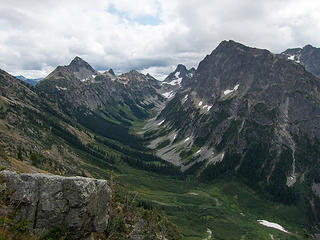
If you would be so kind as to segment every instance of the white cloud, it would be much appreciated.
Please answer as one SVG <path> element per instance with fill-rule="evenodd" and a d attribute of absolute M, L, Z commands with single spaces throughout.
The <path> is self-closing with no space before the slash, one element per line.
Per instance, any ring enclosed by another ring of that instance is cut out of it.
<path fill-rule="evenodd" d="M 112 0 L 111 3 L 118 11 L 127 13 L 131 19 L 132 18 L 133 18 L 141 16 L 150 15 L 152 16 L 157 15 L 159 9 L 159 5 L 158 1 L 154 0 L 136 0 L 132 1 L 128 0 Z"/>
<path fill-rule="evenodd" d="M 162 81 L 167 77 L 168 73 L 172 72 L 176 69 L 175 68 L 172 64 L 171 66 L 160 67 L 158 66 L 154 66 L 146 68 L 141 71 L 143 74 L 147 74 L 148 73 L 157 79 L 161 81 Z"/>
<path fill-rule="evenodd" d="M 56 66 L 68 64 L 75 55 L 82 57 L 97 69 L 106 69 L 111 68 L 120 73 L 134 68 L 162 78 L 174 68 L 176 64 L 182 63 L 190 67 L 195 66 L 205 55 L 210 53 L 223 39 L 232 39 L 248 45 L 269 49 L 275 52 L 279 52 L 291 47 L 303 46 L 310 43 L 317 47 L 320 40 L 319 32 L 320 28 L 320 2 L 312 0 L 243 0 L 239 1 L 229 0 L 222 1 L 188 0 L 139 0 L 135 1 L 125 0 L 67 0 L 60 3 L 53 0 L 30 0 L 26 1 L 14 0 L 2 0 L 0 7 L 0 68 L 15 74 L 22 73 L 30 77 L 35 77 L 46 74 Z M 150 24 L 148 18 L 140 20 L 147 16 L 159 19 L 158 25 Z"/>

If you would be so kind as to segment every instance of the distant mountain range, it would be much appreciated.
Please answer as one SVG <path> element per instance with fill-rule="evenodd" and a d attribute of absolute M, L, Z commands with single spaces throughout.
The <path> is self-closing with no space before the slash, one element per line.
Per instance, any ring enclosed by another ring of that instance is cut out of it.
<path fill-rule="evenodd" d="M 43 79 L 41 78 L 37 78 L 33 79 L 27 78 L 21 75 L 17 76 L 14 77 L 18 78 L 20 80 L 21 80 L 31 85 L 31 86 L 35 86 L 37 83 L 38 82 Z"/>
<path fill-rule="evenodd" d="M 100 73 L 79 57 L 74 58 L 69 65 L 59 66 L 45 78 L 37 82 L 34 89 L 1 70 L 0 79 L 0 123 L 1 145 L 5 152 L 13 158 L 21 151 L 20 158 L 32 165 L 53 172 L 65 174 L 80 174 L 88 176 L 103 177 L 106 169 L 117 170 L 116 161 L 124 162 L 136 168 L 182 177 L 193 178 L 203 182 L 216 180 L 223 176 L 239 178 L 257 192 L 275 201 L 300 207 L 313 232 L 320 232 L 320 63 L 320 50 L 309 45 L 302 48 L 289 49 L 280 54 L 274 54 L 267 50 L 248 47 L 232 40 L 223 42 L 200 62 L 197 68 L 188 69 L 181 64 L 162 82 L 157 80 L 150 75 L 140 73 L 134 70 L 117 76 L 112 70 Z"/>

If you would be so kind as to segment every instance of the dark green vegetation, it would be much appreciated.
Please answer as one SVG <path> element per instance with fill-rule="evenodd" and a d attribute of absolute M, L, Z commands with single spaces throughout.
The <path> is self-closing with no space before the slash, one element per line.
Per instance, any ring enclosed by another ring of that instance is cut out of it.
<path fill-rule="evenodd" d="M 286 239 L 297 239 L 301 237 L 291 236 L 259 225 L 255 220 L 262 219 L 276 222 L 284 226 L 288 231 L 301 233 L 307 225 L 307 221 L 304 216 L 295 206 L 288 206 L 268 200 L 263 196 L 249 188 L 238 178 L 231 177 L 219 178 L 212 182 L 202 183 L 192 176 L 184 176 L 174 167 L 155 156 L 151 151 L 144 148 L 142 144 L 142 139 L 132 134 L 126 124 L 118 125 L 123 134 L 127 134 L 127 138 L 135 139 L 133 143 L 120 142 L 113 138 L 104 131 L 98 132 L 84 126 L 77 126 L 88 136 L 92 136 L 90 143 L 85 144 L 81 142 L 77 136 L 71 134 L 49 120 L 50 113 L 45 113 L 44 129 L 51 129 L 52 134 L 48 135 L 45 142 L 48 150 L 59 138 L 68 143 L 69 147 L 85 162 L 81 166 L 82 174 L 89 173 L 97 177 L 108 177 L 108 170 L 113 169 L 122 186 L 129 188 L 128 196 L 137 193 L 136 202 L 141 206 L 152 211 L 141 216 L 152 222 L 157 214 L 156 211 L 166 215 L 168 219 L 179 227 L 184 239 L 202 239 L 208 236 L 207 228 L 212 229 L 214 239 L 270 239 L 269 234 Z M 22 149 L 16 149 L 16 155 L 21 155 L 24 160 L 29 158 L 32 164 L 38 167 L 52 171 L 59 171 L 64 170 L 66 175 L 78 174 L 67 167 L 65 162 L 59 163 L 46 158 L 40 151 L 26 151 Z M 112 227 L 118 231 L 127 232 L 122 222 L 118 222 L 123 217 L 115 218 Z M 127 119 L 131 126 L 137 126 L 137 122 Z M 34 121 L 41 118 L 33 113 Z M 94 117 L 101 113 L 90 112 Z M 86 123 L 86 126 L 93 126 L 93 123 Z M 127 194 L 123 191 L 121 199 Z M 52 235 L 59 233 L 58 228 Z M 100 121 L 109 121 L 102 117 Z M 124 214 L 122 209 L 118 214 Z M 165 221 L 159 218 L 158 222 Z"/>
<path fill-rule="evenodd" d="M 307 226 L 307 220 L 296 206 L 289 206 L 266 199 L 266 197 L 259 194 L 246 185 L 241 179 L 232 177 L 222 177 L 208 183 L 202 183 L 191 178 L 180 180 L 168 176 L 164 176 L 139 170 L 134 170 L 124 164 L 121 164 L 122 173 L 118 175 L 120 182 L 124 184 L 130 182 L 131 189 L 139 193 L 138 198 L 144 206 L 166 212 L 169 219 L 180 227 L 183 235 L 183 239 L 203 239 L 208 236 L 207 228 L 212 230 L 214 239 L 270 239 L 270 233 L 277 239 L 304 239 L 301 234 Z M 299 232 L 298 236 L 294 234 L 289 235 L 273 229 L 262 226 L 257 223 L 257 219 L 263 219 L 280 224 L 289 231 L 294 233 Z"/>
<path fill-rule="evenodd" d="M 320 182 L 319 173 L 320 144 L 316 137 L 320 135 L 319 118 L 320 114 L 319 81 L 301 66 L 279 57 L 265 50 L 253 49 L 231 41 L 225 41 L 201 62 L 189 86 L 176 95 L 165 107 L 155 120 L 148 121 L 164 107 L 163 97 L 156 91 L 160 86 L 149 76 L 133 71 L 118 77 L 108 73 L 99 74 L 80 59 L 66 67 L 59 67 L 35 88 L 24 85 L 11 78 L 15 86 L 1 90 L 0 109 L 1 150 L 0 156 L 3 161 L 21 169 L 28 165 L 63 175 L 81 175 L 106 179 L 110 170 L 118 177 L 122 186 L 129 184 L 130 193 L 138 191 L 137 201 L 139 206 L 152 210 L 146 219 L 152 225 L 165 220 L 157 216 L 155 208 L 166 213 L 168 219 L 180 226 L 184 239 L 202 239 L 208 236 L 217 239 L 303 239 L 309 231 L 318 231 L 320 206 L 316 190 L 311 189 L 315 184 Z M 259 225 L 258 218 L 281 224 L 293 234 L 288 234 Z M 126 217 L 120 214 L 111 227 L 119 232 L 126 231 L 126 224 L 120 220 Z M 1 81 L 9 77 L 1 73 Z M 152 127 L 142 130 L 145 124 Z M 154 145 L 154 151 L 146 147 Z M 180 166 L 176 166 L 162 159 L 170 161 Z"/>
<path fill-rule="evenodd" d="M 179 227 L 185 239 L 202 239 L 208 235 L 207 228 L 211 229 L 215 239 L 270 239 L 270 234 L 281 239 L 300 239 L 302 231 L 307 228 L 307 220 L 303 212 L 299 210 L 297 206 L 289 206 L 273 200 L 271 195 L 261 193 L 247 186 L 240 176 L 250 174 L 250 169 L 255 169 L 255 166 L 245 171 L 239 168 L 239 177 L 233 177 L 227 174 L 229 170 L 233 170 L 240 157 L 234 153 L 227 153 L 220 169 L 218 165 L 213 168 L 207 168 L 201 176 L 206 183 L 200 181 L 191 176 L 184 176 L 175 168 L 144 149 L 142 145 L 136 147 L 132 144 L 125 144 L 98 134 L 94 131 L 96 143 L 91 144 L 89 148 L 104 154 L 113 154 L 112 165 L 123 187 L 128 184 L 131 190 L 138 193 L 137 199 L 140 206 L 165 213 L 169 219 Z M 286 234 L 279 231 L 264 227 L 255 222 L 259 219 L 264 219 L 282 224 L 290 232 L 299 232 L 299 236 Z M 254 145 L 247 150 L 245 161 L 254 162 L 250 161 L 250 157 L 264 157 L 264 152 L 262 146 Z M 252 170 L 252 179 L 260 177 Z M 142 143 L 142 138 L 134 143 Z M 207 182 L 210 178 L 217 180 Z M 207 179 L 205 174 L 211 174 Z M 125 128 L 129 132 L 126 126 L 119 126 Z M 132 135 L 127 137 L 137 137 Z M 107 164 L 104 169 L 108 169 Z M 143 171 L 138 169 L 148 170 Z"/>

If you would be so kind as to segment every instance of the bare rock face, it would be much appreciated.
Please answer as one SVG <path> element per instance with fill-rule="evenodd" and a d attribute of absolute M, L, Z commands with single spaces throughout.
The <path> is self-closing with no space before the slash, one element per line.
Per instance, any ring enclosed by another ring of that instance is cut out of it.
<path fill-rule="evenodd" d="M 268 191 L 278 200 L 288 204 L 296 203 L 299 198 L 308 198 L 295 188 L 304 180 L 304 172 L 310 172 L 305 181 L 307 191 L 317 193 L 317 185 L 312 186 L 312 182 L 319 183 L 320 163 L 320 152 L 314 155 L 309 152 L 318 151 L 320 144 L 320 83 L 318 78 L 306 70 L 304 66 L 292 60 L 294 57 L 291 52 L 287 57 L 273 54 L 267 50 L 248 47 L 233 41 L 223 41 L 213 52 L 201 61 L 188 86 L 169 101 L 158 117 L 177 133 L 177 139 L 181 139 L 184 151 L 190 153 L 188 165 L 181 161 L 182 169 L 192 166 L 191 171 L 197 170 L 202 171 L 199 178 L 212 180 L 223 174 L 232 172 L 236 175 L 240 175 L 250 183 L 258 183 L 256 187 L 265 186 L 262 191 Z M 313 213 L 315 221 L 312 225 L 320 225 L 319 218 L 319 197 L 317 201 L 306 207 L 314 209 Z M 180 151 L 181 147 L 173 142 L 158 151 L 159 155 L 172 149 L 172 153 Z M 195 153 L 191 152 L 194 147 L 200 150 Z M 203 156 L 203 162 L 198 161 Z M 217 161 L 217 156 L 222 161 Z M 310 46 L 306 49 L 312 50 Z"/>
<path fill-rule="evenodd" d="M 307 71 L 311 72 L 313 74 L 319 78 L 320 78 L 320 48 L 317 48 L 310 45 L 306 45 L 305 47 L 301 48 L 296 48 L 288 49 L 282 53 L 281 54 L 282 56 L 287 57 L 287 58 L 303 65 Z"/>
<path fill-rule="evenodd" d="M 132 106 L 137 105 L 145 111 L 152 109 L 156 105 L 161 105 L 166 101 L 159 91 L 160 87 L 159 82 L 149 74 L 145 75 L 134 70 L 120 75 L 116 76 L 112 69 L 103 73 L 100 73 L 92 68 L 89 64 L 77 56 L 68 66 L 59 66 L 45 78 L 37 83 L 35 89 L 52 97 L 55 101 L 59 103 L 60 107 L 72 114 L 79 114 L 74 112 L 81 108 L 86 108 L 92 110 L 110 105 L 115 102 Z"/>
<path fill-rule="evenodd" d="M 194 67 L 188 70 L 184 65 L 180 64 L 178 64 L 175 70 L 168 75 L 163 82 L 160 83 L 161 88 L 160 91 L 162 95 L 166 98 L 172 98 L 175 94 L 183 89 L 188 86 L 195 72 L 195 71 Z"/>
<path fill-rule="evenodd" d="M 0 173 L 3 181 L 3 187 L 7 188 L 12 194 L 10 199 L 19 204 L 20 210 L 17 217 L 21 220 L 28 219 L 28 229 L 38 234 L 42 235 L 57 227 L 63 227 L 73 239 L 83 239 L 89 236 L 93 232 L 102 232 L 106 230 L 109 218 L 108 212 L 108 208 L 111 197 L 111 191 L 105 180 L 101 180 L 79 177 L 64 177 L 52 175 L 40 174 L 20 174 L 9 171 L 3 171 Z"/>

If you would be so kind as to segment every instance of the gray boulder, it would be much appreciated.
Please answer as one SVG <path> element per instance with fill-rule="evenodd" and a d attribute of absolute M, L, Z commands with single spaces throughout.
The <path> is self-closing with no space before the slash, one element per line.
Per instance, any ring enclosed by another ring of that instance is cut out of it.
<path fill-rule="evenodd" d="M 89 237 L 92 232 L 102 232 L 106 230 L 109 218 L 108 211 L 111 198 L 111 191 L 107 183 L 107 181 L 81 177 L 66 177 L 42 174 L 19 174 L 15 172 L 7 171 L 0 172 L 2 180 L 2 187 L 7 188 L 12 194 L 10 199 L 19 205 L 20 211 L 18 211 L 17 220 L 28 219 L 28 229 L 40 235 L 42 235 L 57 227 L 62 227 L 67 230 L 71 238 L 76 239 L 83 239 Z"/>

